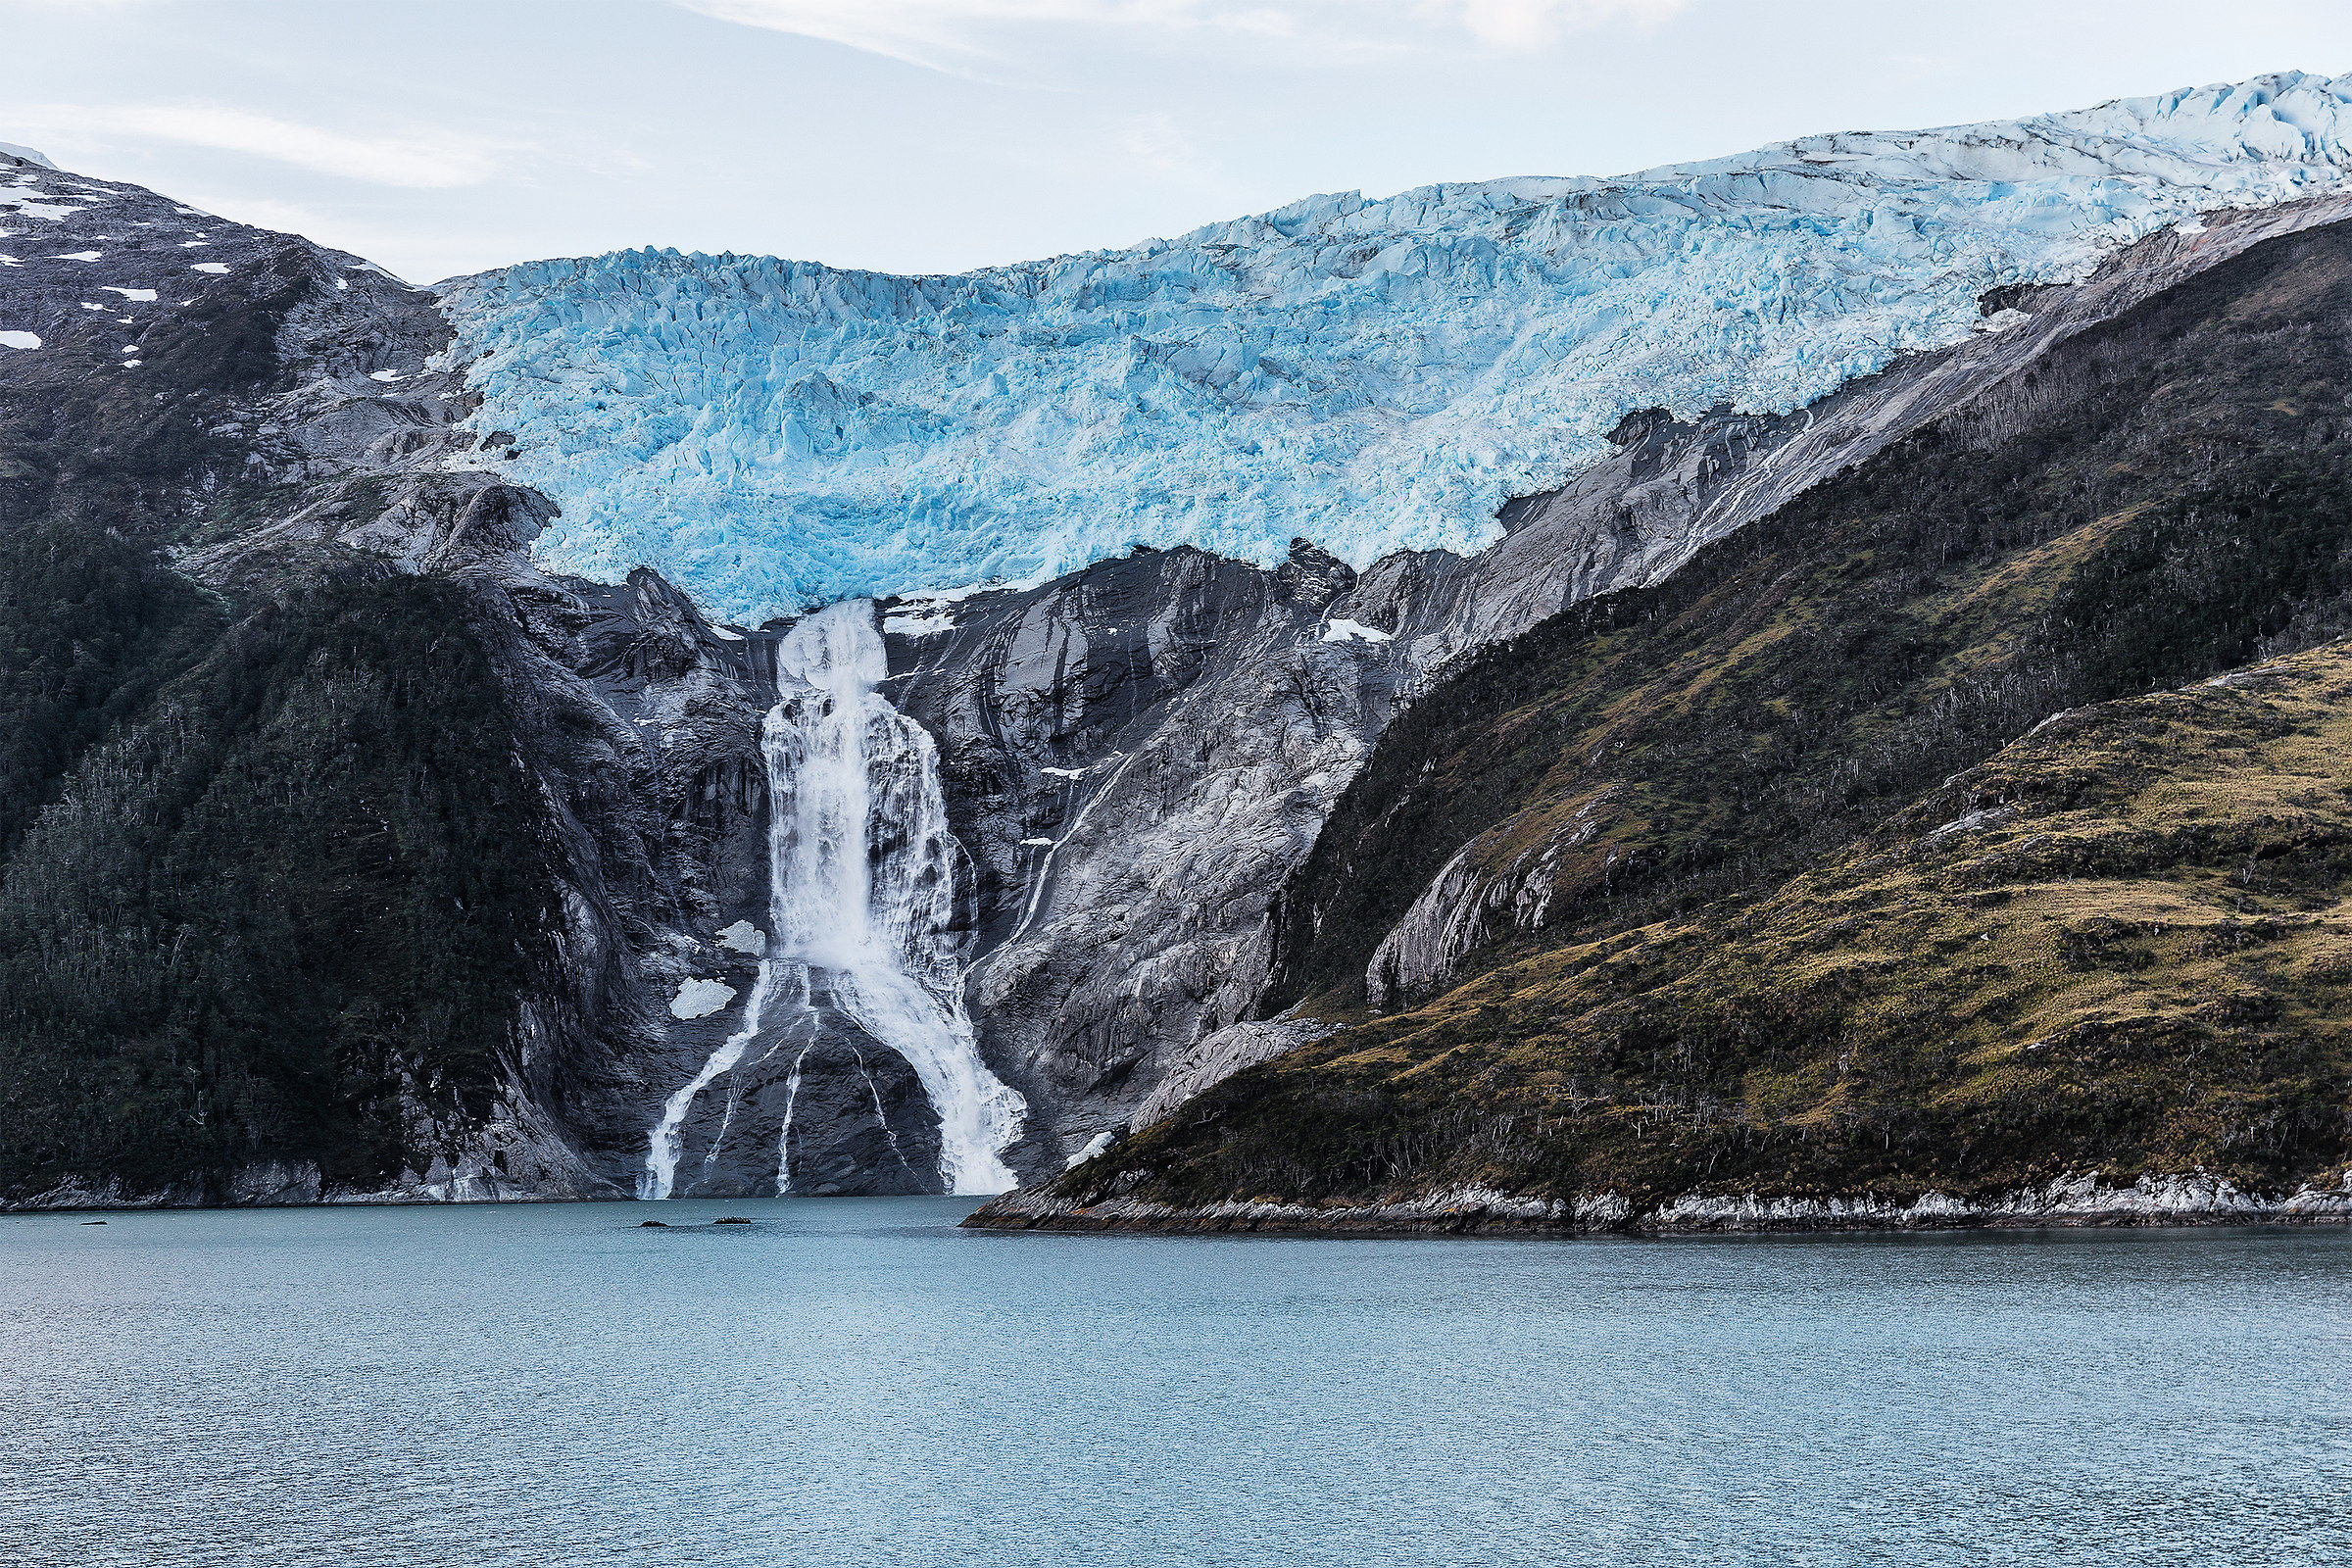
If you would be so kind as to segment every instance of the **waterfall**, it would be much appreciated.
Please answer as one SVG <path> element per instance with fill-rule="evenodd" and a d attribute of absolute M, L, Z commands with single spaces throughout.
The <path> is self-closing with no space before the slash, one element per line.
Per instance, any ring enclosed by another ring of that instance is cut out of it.
<path fill-rule="evenodd" d="M 956 843 L 948 828 L 933 739 L 877 693 L 887 662 L 870 602 L 855 601 L 830 606 L 794 625 L 775 650 L 780 700 L 762 724 L 762 748 L 769 789 L 769 935 L 743 1025 L 668 1102 L 651 1136 L 640 1197 L 670 1196 L 685 1115 L 701 1090 L 741 1061 L 779 975 L 788 971 L 807 1006 L 820 992 L 873 1040 L 899 1053 L 912 1067 L 941 1124 L 941 1176 L 953 1194 L 994 1194 L 1015 1185 L 1000 1155 L 1019 1134 L 1026 1104 L 982 1062 L 962 998 L 961 976 L 948 932 L 954 911 Z M 797 1097 L 798 1060 L 787 1100 Z"/>

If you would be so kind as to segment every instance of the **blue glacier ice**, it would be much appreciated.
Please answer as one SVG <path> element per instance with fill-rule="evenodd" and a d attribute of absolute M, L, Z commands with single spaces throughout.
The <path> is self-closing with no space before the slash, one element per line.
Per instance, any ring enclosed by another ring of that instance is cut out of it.
<path fill-rule="evenodd" d="M 2112 248 L 2216 208 L 2272 206 L 2352 179 L 2352 78 L 2287 74 L 2029 119 L 1910 133 L 1824 134 L 1729 158 L 1611 178 L 1523 178 L 1427 187 L 1380 201 L 1329 194 L 1165 241 L 948 276 L 896 276 L 785 260 L 643 251 L 527 264 L 443 286 L 481 405 L 473 425 L 516 436 L 503 471 L 553 496 L 564 512 L 538 544 L 548 566 L 606 580 L 650 564 L 724 617 L 748 621 L 834 600 L 1048 576 L 1142 545 L 1191 544 L 1270 564 L 1300 535 L 1360 565 L 1398 547 L 1473 550 L 1494 539 L 1499 502 L 1558 483 L 1605 450 L 1604 432 L 1635 409 L 1792 411 L 1896 357 L 1966 337 L 1987 288 L 2079 278 Z"/>

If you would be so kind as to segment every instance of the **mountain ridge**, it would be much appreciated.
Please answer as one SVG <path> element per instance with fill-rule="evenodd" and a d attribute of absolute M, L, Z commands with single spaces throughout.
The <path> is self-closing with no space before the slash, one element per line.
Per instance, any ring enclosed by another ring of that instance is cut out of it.
<path fill-rule="evenodd" d="M 515 438 L 481 418 L 461 335 L 433 298 L 341 254 L 215 220 L 130 186 L 16 171 L 18 221 L 52 239 L 0 271 L 0 324 L 45 345 L 0 353 L 0 509 L 13 548 L 58 552 L 57 603 L 1 595 L 0 673 L 54 704 L 58 751 L 0 752 L 1 821 L 37 822 L 58 805 L 106 821 L 106 759 L 213 718 L 217 833 L 177 859 L 118 838 L 140 918 L 83 922 L 141 955 L 148 987 L 188 952 L 271 985 L 330 984 L 331 1017 L 231 989 L 210 1013 L 261 1053 L 220 1057 L 99 1024 L 145 992 L 42 979 L 38 931 L 100 903 L 47 849 L 27 860 L 0 842 L 0 885 L 64 887 L 0 952 L 0 1062 L 32 1119 L 0 1140 L 6 1202 L 427 1200 L 625 1196 L 646 1164 L 648 1129 L 742 1024 L 688 998 L 749 993 L 757 963 L 741 933 L 765 921 L 770 790 L 759 736 L 791 620 L 722 626 L 654 570 L 603 584 L 545 570 L 530 548 L 561 509 L 483 460 Z M 2325 196 L 2157 230 L 2075 284 L 1988 293 L 1965 342 L 1900 360 L 1792 416 L 1636 411 L 1569 486 L 1514 500 L 1479 555 L 1399 551 L 1358 568 L 1299 539 L 1269 568 L 1186 546 L 1117 556 L 1052 580 L 877 605 L 887 701 L 934 737 L 956 887 L 946 940 L 966 969 L 980 1054 L 1032 1112 L 1005 1159 L 1033 1187 L 1163 1114 L 1223 1077 L 1348 1019 L 1260 1019 L 1281 952 L 1275 904 L 1399 708 L 1590 596 L 1675 583 L 1693 558 L 1954 408 L 1993 397 L 2069 340 L 2237 258 L 2352 214 L 2352 200 Z M 925 1191 L 939 1126 L 915 1074 L 845 1017 L 824 1016 L 817 1051 L 768 1030 L 678 1121 L 680 1192 L 768 1191 L 789 1125 L 796 1191 Z M 400 963 L 354 964 L 337 952 L 332 854 L 226 855 L 235 835 L 367 845 L 385 819 L 408 824 L 420 938 Z M 158 1127 L 222 1130 L 174 1174 L 172 1140 L 104 1131 L 135 1099 Z M 220 1107 L 269 1102 L 276 1085 L 328 1086 L 328 1107 L 273 1122 Z M 457 985 L 473 1034 L 390 1029 Z M 183 642 L 142 633 L 142 595 L 194 608 Z M 447 904 L 432 878 L 466 862 L 517 873 Z M 363 786 L 287 804 L 282 760 Z M 455 800 L 434 793 L 435 746 L 483 786 Z M 124 1093 L 129 1042 L 171 1069 Z M 43 1020 L 79 1005 L 90 1028 L 61 1035 Z M 219 1099 L 236 1062 L 258 1095 Z M 192 910 L 192 885 L 229 890 Z"/>

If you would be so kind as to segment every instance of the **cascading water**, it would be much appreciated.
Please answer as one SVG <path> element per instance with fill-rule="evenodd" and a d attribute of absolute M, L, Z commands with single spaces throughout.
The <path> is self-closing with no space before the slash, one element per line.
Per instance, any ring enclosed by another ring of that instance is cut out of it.
<path fill-rule="evenodd" d="M 876 691 L 888 670 L 870 601 L 830 606 L 796 624 L 776 648 L 780 700 L 762 724 L 762 747 L 769 787 L 769 938 L 742 1026 L 669 1101 L 652 1133 L 640 1197 L 670 1197 L 686 1114 L 701 1090 L 738 1064 L 760 1028 L 761 1013 L 780 982 L 795 985 L 806 1010 L 823 994 L 866 1035 L 900 1054 L 913 1069 L 941 1124 L 941 1176 L 952 1194 L 1003 1192 L 1015 1184 L 1001 1155 L 1019 1134 L 1026 1104 L 982 1062 L 962 1001 L 961 976 L 948 933 L 954 909 L 956 843 L 949 831 L 933 740 Z M 779 1135 L 778 1190 L 788 1189 L 787 1126 Z"/>
<path fill-rule="evenodd" d="M 810 1047 L 804 1046 L 794 1059 L 787 1079 L 785 1102 L 778 1135 L 776 1192 L 780 1197 L 791 1192 L 790 1158 L 790 1134 L 801 1083 L 802 1067 Z"/>

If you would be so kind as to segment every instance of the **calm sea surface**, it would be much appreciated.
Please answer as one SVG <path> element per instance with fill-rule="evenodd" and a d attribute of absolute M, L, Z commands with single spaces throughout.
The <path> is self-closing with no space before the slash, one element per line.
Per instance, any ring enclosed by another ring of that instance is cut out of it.
<path fill-rule="evenodd" d="M 629 1565 L 1497 1564 L 2352 1564 L 2352 1238 L 2340 1230 L 2005 1234 L 1950 1237 L 1564 1242 L 1089 1238 L 957 1233 L 968 1200 L 782 1200 L 662 1204 L 670 1231 L 639 1229 L 649 1204 L 214 1212 L 0 1217 L 0 1560 L 38 1564 Z"/>

